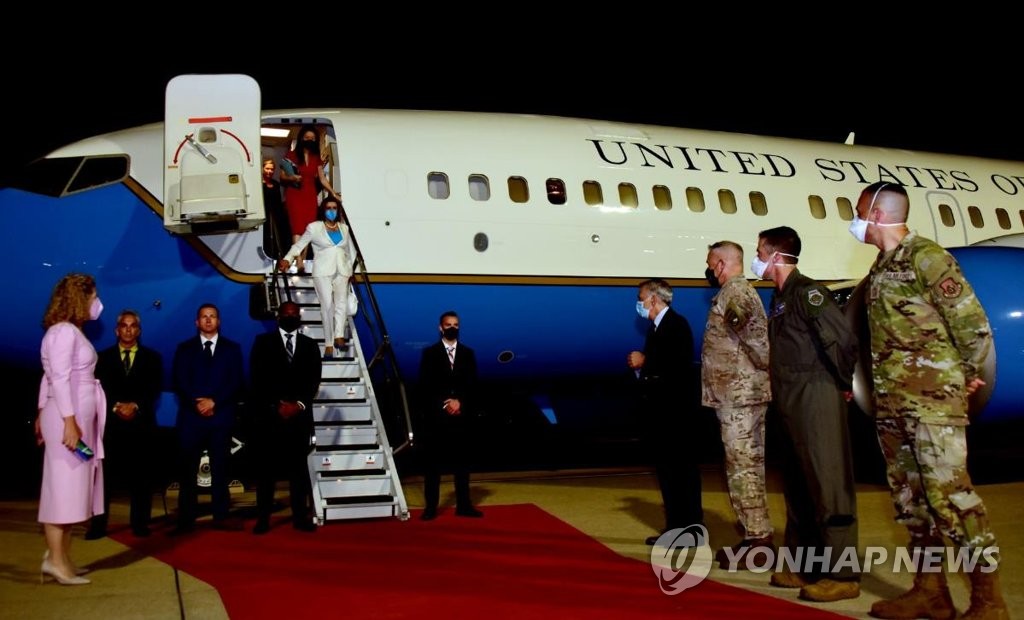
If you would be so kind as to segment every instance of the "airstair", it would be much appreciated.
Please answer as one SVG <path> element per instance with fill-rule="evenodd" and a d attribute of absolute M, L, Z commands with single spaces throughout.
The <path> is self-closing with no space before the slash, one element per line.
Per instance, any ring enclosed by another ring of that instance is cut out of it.
<path fill-rule="evenodd" d="M 335 349 L 335 358 L 323 360 L 320 389 L 313 403 L 314 445 L 308 457 L 308 466 L 312 489 L 315 519 L 319 525 L 332 520 L 391 517 L 407 520 L 409 513 L 384 420 L 371 377 L 371 365 L 383 359 L 382 350 L 389 346 L 386 338 L 369 349 L 377 351 L 368 364 L 364 357 L 359 334 L 353 323 L 366 312 L 379 316 L 373 299 L 371 291 L 361 299 L 359 314 L 346 320 L 347 347 Z M 300 304 L 302 323 L 299 331 L 318 342 L 321 352 L 334 338 L 325 338 L 318 299 L 311 276 L 299 274 L 270 274 L 267 279 L 268 307 L 275 309 L 280 301 L 290 300 Z M 405 412 L 405 429 L 408 439 L 398 449 L 404 448 L 411 440 L 408 424 L 409 419 L 403 390 L 401 398 Z M 371 328 L 374 322 L 364 317 Z"/>

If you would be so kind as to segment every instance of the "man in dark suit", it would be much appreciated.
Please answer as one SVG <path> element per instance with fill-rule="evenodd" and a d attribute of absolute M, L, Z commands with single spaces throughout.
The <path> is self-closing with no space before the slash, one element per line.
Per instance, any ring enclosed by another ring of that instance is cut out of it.
<path fill-rule="evenodd" d="M 664 504 L 666 523 L 665 531 L 703 522 L 700 469 L 695 451 L 679 446 L 692 427 L 694 411 L 686 411 L 694 382 L 692 333 L 687 321 L 670 307 L 673 295 L 670 285 L 662 279 L 650 279 L 639 284 L 636 309 L 639 316 L 652 322 L 647 333 L 643 352 L 635 351 L 628 354 L 627 363 L 638 379 L 641 402 L 640 412 L 643 435 L 651 451 Z M 646 538 L 647 545 L 655 545 L 658 535 Z"/>
<path fill-rule="evenodd" d="M 439 323 L 440 342 L 423 349 L 419 371 L 419 410 L 421 425 L 418 437 L 423 459 L 425 507 L 420 519 L 429 521 L 436 517 L 439 498 L 440 473 L 442 468 L 450 468 L 454 475 L 456 495 L 456 515 L 467 517 L 482 517 L 483 513 L 472 506 L 469 490 L 469 455 L 472 446 L 470 432 L 473 418 L 476 414 L 477 365 L 473 350 L 459 341 L 459 317 L 453 310 L 441 315 Z"/>
<path fill-rule="evenodd" d="M 199 334 L 179 343 L 175 353 L 172 370 L 173 387 L 178 399 L 177 429 L 181 446 L 179 513 L 176 534 L 186 533 L 194 529 L 197 482 L 197 468 L 204 448 L 208 450 L 211 479 L 213 523 L 215 529 L 237 530 L 242 528 L 241 522 L 229 518 L 229 463 L 232 428 L 244 387 L 244 373 L 241 349 L 238 344 L 219 334 L 219 309 L 207 302 L 199 307 L 195 323 Z"/>
<path fill-rule="evenodd" d="M 313 430 L 312 406 L 321 380 L 321 357 L 318 345 L 314 340 L 298 332 L 301 323 L 300 308 L 295 302 L 285 301 L 278 310 L 278 325 L 273 332 L 259 335 L 254 342 L 250 358 L 251 395 L 250 404 L 255 433 L 254 444 L 257 466 L 257 505 L 258 519 L 252 533 L 259 535 L 267 533 L 273 504 L 276 475 L 281 472 L 288 476 L 293 527 L 299 531 L 315 532 L 309 506 L 313 498 L 307 462 Z"/>
<path fill-rule="evenodd" d="M 110 489 L 127 487 L 130 497 L 130 529 L 136 537 L 148 537 L 152 498 L 152 477 L 154 457 L 152 450 L 156 424 L 155 409 L 161 390 L 163 368 L 161 354 L 138 343 L 141 333 L 140 316 L 133 310 L 123 310 L 118 316 L 115 331 L 119 342 L 99 353 L 95 374 L 104 390 L 108 407 L 104 439 L 105 457 L 104 468 L 105 498 L 106 508 L 103 514 L 95 515 L 85 536 L 88 541 L 105 537 L 109 511 Z"/>

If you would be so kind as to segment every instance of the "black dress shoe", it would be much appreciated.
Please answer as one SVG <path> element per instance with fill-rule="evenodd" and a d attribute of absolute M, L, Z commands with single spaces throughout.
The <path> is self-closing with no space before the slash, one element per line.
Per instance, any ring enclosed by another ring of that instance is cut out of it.
<path fill-rule="evenodd" d="M 258 519 L 257 522 L 252 531 L 253 535 L 263 535 L 269 532 L 269 521 L 264 519 Z"/>
<path fill-rule="evenodd" d="M 178 523 L 175 528 L 171 530 L 167 535 L 171 537 L 176 537 L 185 535 L 190 534 L 194 532 L 195 526 L 193 522 L 188 522 L 186 523 Z"/>
<path fill-rule="evenodd" d="M 485 515 L 479 510 L 473 507 L 469 507 L 467 508 L 458 509 L 454 512 L 457 516 L 474 518 L 480 518 Z"/>
<path fill-rule="evenodd" d="M 133 526 L 132 529 L 133 536 L 137 538 L 143 538 L 151 536 L 151 531 L 148 526 Z"/>
<path fill-rule="evenodd" d="M 437 515 L 436 510 L 426 509 L 420 516 L 420 520 L 425 521 L 430 521 L 436 519 Z"/>
<path fill-rule="evenodd" d="M 304 520 L 300 521 L 294 521 L 292 525 L 294 529 L 298 531 L 303 532 L 311 533 L 317 531 L 317 526 L 310 521 Z"/>
<path fill-rule="evenodd" d="M 90 527 L 87 531 L 84 536 L 85 540 L 97 540 L 107 536 L 106 528 L 94 528 Z"/>
<path fill-rule="evenodd" d="M 244 529 L 244 524 L 236 518 L 232 517 L 228 517 L 220 519 L 214 519 L 212 525 L 212 529 L 223 531 L 240 531 Z"/>
<path fill-rule="evenodd" d="M 645 539 L 645 544 L 649 546 L 654 546 L 657 542 L 660 537 L 660 535 L 653 535 L 655 536 L 650 536 Z"/>

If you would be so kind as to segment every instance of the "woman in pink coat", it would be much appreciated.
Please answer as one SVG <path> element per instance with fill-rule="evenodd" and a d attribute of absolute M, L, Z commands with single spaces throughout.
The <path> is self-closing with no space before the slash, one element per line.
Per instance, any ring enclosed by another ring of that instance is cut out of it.
<path fill-rule="evenodd" d="M 46 331 L 41 344 L 41 358 L 44 374 L 40 388 L 38 417 L 36 421 L 37 439 L 44 444 L 44 461 L 38 520 L 43 524 L 48 550 L 43 558 L 41 573 L 50 576 L 63 585 L 88 584 L 89 580 L 80 576 L 86 571 L 76 568 L 69 555 L 72 526 L 103 512 L 102 460 L 103 454 L 102 438 L 106 406 L 104 394 L 93 374 L 97 359 L 96 351 L 80 329 L 86 320 L 97 320 L 102 309 L 93 277 L 82 274 L 68 274 L 55 286 L 42 323 Z"/>

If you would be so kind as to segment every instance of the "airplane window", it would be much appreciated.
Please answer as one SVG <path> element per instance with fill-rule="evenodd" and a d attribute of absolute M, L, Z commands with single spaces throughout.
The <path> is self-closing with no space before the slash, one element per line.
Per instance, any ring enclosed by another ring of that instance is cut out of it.
<path fill-rule="evenodd" d="M 1005 229 L 1009 229 L 1012 227 L 1009 215 L 1005 209 L 1001 208 L 997 208 L 996 213 L 998 222 L 1001 228 Z"/>
<path fill-rule="evenodd" d="M 450 195 L 450 188 L 448 178 L 446 174 L 438 172 L 428 173 L 428 193 L 432 199 L 447 199 Z"/>
<path fill-rule="evenodd" d="M 584 199 L 587 205 L 594 206 L 599 206 L 603 204 L 603 194 L 601 186 L 597 181 L 585 181 L 583 184 Z"/>
<path fill-rule="evenodd" d="M 620 183 L 618 187 L 619 197 L 619 201 L 622 206 L 635 208 L 638 207 L 638 196 L 637 191 L 634 185 L 629 183 Z"/>
<path fill-rule="evenodd" d="M 816 219 L 824 219 L 826 215 L 824 203 L 821 197 L 816 195 L 810 195 L 808 198 L 811 215 Z"/>
<path fill-rule="evenodd" d="M 58 197 L 119 183 L 127 178 L 129 171 L 129 157 L 123 154 L 115 155 L 39 159 L 26 166 L 8 186 L 37 194 Z"/>
<path fill-rule="evenodd" d="M 939 204 L 939 210 L 940 218 L 943 224 L 947 227 L 955 227 L 955 219 L 951 207 L 945 204 Z"/>
<path fill-rule="evenodd" d="M 719 190 L 718 195 L 720 206 L 723 213 L 730 214 L 735 214 L 737 211 L 737 206 L 734 194 L 729 190 Z"/>
<path fill-rule="evenodd" d="M 473 200 L 482 201 L 490 200 L 490 192 L 489 181 L 486 176 L 478 174 L 471 174 L 468 179 L 470 196 Z"/>
<path fill-rule="evenodd" d="M 688 207 L 691 212 L 698 212 L 696 213 L 704 212 L 706 207 L 703 195 L 700 189 L 693 187 L 688 187 L 686 190 L 686 194 Z"/>
<path fill-rule="evenodd" d="M 979 208 L 975 206 L 969 206 L 968 211 L 971 222 L 974 227 L 980 228 L 984 227 L 984 221 L 983 216 Z"/>
<path fill-rule="evenodd" d="M 837 205 L 840 218 L 845 221 L 853 221 L 853 207 L 851 201 L 844 197 L 837 197 Z"/>
<path fill-rule="evenodd" d="M 565 183 L 560 179 L 550 178 L 546 180 L 546 188 L 548 200 L 552 204 L 558 205 L 565 204 L 566 200 L 566 196 Z"/>
<path fill-rule="evenodd" d="M 653 195 L 655 206 L 658 210 L 671 210 L 673 205 L 670 189 L 663 185 L 655 185 L 653 188 Z"/>
<path fill-rule="evenodd" d="M 514 176 L 508 178 L 508 186 L 509 196 L 512 201 L 516 203 L 526 203 L 529 199 L 529 191 L 528 184 L 525 178 L 518 176 Z"/>
<path fill-rule="evenodd" d="M 761 192 L 750 192 L 749 197 L 753 214 L 760 216 L 767 215 L 768 209 L 765 197 Z"/>

